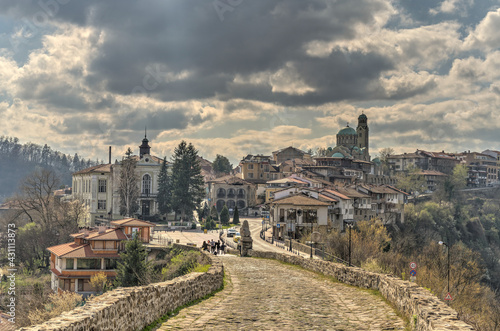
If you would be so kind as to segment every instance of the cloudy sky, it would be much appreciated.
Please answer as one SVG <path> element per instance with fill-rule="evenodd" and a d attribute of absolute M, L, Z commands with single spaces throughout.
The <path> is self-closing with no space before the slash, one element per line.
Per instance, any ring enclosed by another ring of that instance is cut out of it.
<path fill-rule="evenodd" d="M 129 145 L 137 151 L 146 126 L 154 155 L 169 155 L 182 138 L 192 142 L 206 159 L 213 160 L 216 154 L 224 154 L 235 164 L 247 153 L 270 153 L 274 150 L 292 145 L 303 149 L 334 146 L 336 133 L 348 123 L 353 127 L 362 111 L 368 116 L 371 137 L 370 155 L 375 156 L 380 148 L 391 147 L 398 152 L 412 152 L 418 149 L 454 151 L 500 149 L 500 0 L 223 0 L 110 0 L 106 1 L 48 0 L 0 0 L 0 135 L 17 136 L 22 142 L 47 143 L 55 149 L 94 158 L 107 159 L 107 146 L 112 145 L 114 158 L 121 156 Z"/>

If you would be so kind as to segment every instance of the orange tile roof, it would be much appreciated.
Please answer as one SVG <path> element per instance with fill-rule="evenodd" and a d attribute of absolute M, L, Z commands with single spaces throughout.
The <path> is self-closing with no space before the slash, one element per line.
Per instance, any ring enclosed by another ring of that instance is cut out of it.
<path fill-rule="evenodd" d="M 289 204 L 299 206 L 329 206 L 330 204 L 331 203 L 323 202 L 314 198 L 308 197 L 302 194 L 298 195 L 290 196 L 278 199 L 273 201 L 271 204 Z"/>
<path fill-rule="evenodd" d="M 115 229 L 106 229 L 104 233 L 100 233 L 96 230 L 90 233 L 88 237 L 85 237 L 85 239 L 90 240 L 126 240 L 127 236 L 125 235 L 121 229 Z"/>
<path fill-rule="evenodd" d="M 320 192 L 319 196 L 321 199 L 333 202 L 338 202 L 338 200 L 334 198 L 328 196 L 321 193 Z"/>
<path fill-rule="evenodd" d="M 133 218 L 129 218 L 125 219 L 113 221 L 110 221 L 111 225 L 118 226 L 143 226 L 152 227 L 157 226 L 153 223 L 149 222 Z"/>
<path fill-rule="evenodd" d="M 97 254 L 93 252 L 89 244 L 85 244 L 83 245 L 72 242 L 73 243 L 68 243 L 47 248 L 48 251 L 59 257 L 70 258 L 120 258 L 119 254 L 107 253 L 109 254 Z"/>
<path fill-rule="evenodd" d="M 351 200 L 351 198 L 341 193 L 331 189 L 325 189 L 327 190 L 323 190 L 326 192 L 334 195 L 339 197 L 339 198 L 347 200 Z"/>

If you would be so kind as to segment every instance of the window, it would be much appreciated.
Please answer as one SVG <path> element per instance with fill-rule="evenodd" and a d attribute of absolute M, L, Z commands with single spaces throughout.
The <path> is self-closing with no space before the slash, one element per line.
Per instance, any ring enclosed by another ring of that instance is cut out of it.
<path fill-rule="evenodd" d="M 100 269 L 101 265 L 101 263 L 100 259 L 78 259 L 77 262 L 77 268 L 78 270 L 87 269 L 95 270 Z"/>
<path fill-rule="evenodd" d="M 99 179 L 98 184 L 99 185 L 98 192 L 106 192 L 106 187 L 107 181 L 104 179 Z"/>
<path fill-rule="evenodd" d="M 98 200 L 98 209 L 101 210 L 106 210 L 106 200 Z"/>
<path fill-rule="evenodd" d="M 143 188 L 142 193 L 147 195 L 151 193 L 151 176 L 148 174 L 147 174 L 143 176 Z"/>
<path fill-rule="evenodd" d="M 248 167 L 249 170 L 253 170 L 253 164 L 249 164 Z"/>
<path fill-rule="evenodd" d="M 254 178 L 253 174 L 254 175 L 255 174 L 251 173 L 248 173 L 248 178 Z"/>
<path fill-rule="evenodd" d="M 117 260 L 115 259 L 105 259 L 105 266 L 106 270 L 109 270 L 116 269 L 117 265 Z"/>
<path fill-rule="evenodd" d="M 66 259 L 66 269 L 74 269 L 74 259 Z"/>

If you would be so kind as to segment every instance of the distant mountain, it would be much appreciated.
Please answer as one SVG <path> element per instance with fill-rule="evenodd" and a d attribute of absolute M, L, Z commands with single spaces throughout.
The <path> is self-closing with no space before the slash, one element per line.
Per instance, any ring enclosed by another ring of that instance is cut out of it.
<path fill-rule="evenodd" d="M 95 162 L 81 158 L 76 154 L 72 156 L 53 150 L 46 144 L 44 146 L 29 142 L 24 144 L 19 143 L 19 139 L 15 137 L 10 137 L 0 136 L 0 203 L 17 192 L 21 181 L 37 169 L 41 167 L 54 170 L 58 175 L 62 185 L 71 185 L 71 173 L 95 165 Z"/>

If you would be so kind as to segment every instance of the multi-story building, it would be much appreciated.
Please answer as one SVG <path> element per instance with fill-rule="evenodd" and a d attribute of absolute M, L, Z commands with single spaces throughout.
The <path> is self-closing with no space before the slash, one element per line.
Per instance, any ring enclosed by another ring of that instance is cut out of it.
<path fill-rule="evenodd" d="M 108 220 L 111 218 L 113 206 L 112 204 L 113 196 L 112 181 L 113 175 L 111 169 L 111 164 L 104 164 L 95 166 L 73 173 L 72 180 L 72 197 L 81 201 L 86 207 L 88 211 L 86 218 L 86 224 L 92 226 L 97 222 L 101 220 Z"/>
<path fill-rule="evenodd" d="M 495 157 L 489 154 L 474 152 L 467 151 L 459 154 L 456 156 L 461 158 L 468 169 L 468 181 L 467 185 L 470 187 L 478 187 L 490 185 L 495 184 L 498 180 L 498 174 L 499 170 L 497 157 Z"/>
<path fill-rule="evenodd" d="M 274 179 L 280 179 L 278 178 L 271 178 L 274 176 L 270 175 L 277 170 L 273 166 L 274 162 L 270 156 L 256 155 L 252 155 L 248 154 L 244 159 L 240 161 L 240 165 L 241 169 L 242 179 L 251 183 L 259 184 L 263 184 L 269 180 Z"/>
<path fill-rule="evenodd" d="M 210 206 L 216 206 L 219 213 L 226 204 L 231 214 L 237 206 L 239 211 L 244 213 L 246 208 L 255 206 L 256 189 L 256 185 L 235 176 L 228 175 L 226 176 L 207 181 L 208 189 L 208 199 Z"/>
<path fill-rule="evenodd" d="M 92 167 L 82 170 L 73 174 L 73 198 L 78 199 L 84 203 L 88 209 L 87 225 L 93 226 L 97 223 L 103 223 L 108 222 L 113 219 L 120 219 L 120 199 L 119 190 L 122 161 L 117 161 L 113 164 L 105 164 Z M 157 201 L 156 201 L 158 190 L 158 178 L 163 160 L 151 154 L 151 150 L 148 139 L 145 136 L 139 148 L 139 155 L 128 156 L 136 161 L 136 174 L 139 179 L 138 185 L 140 190 L 140 195 L 138 201 L 139 205 L 138 216 L 146 218 L 158 213 Z M 167 162 L 167 168 L 171 164 Z"/>
<path fill-rule="evenodd" d="M 95 289 L 90 285 L 90 278 L 99 272 L 104 272 L 109 280 L 113 280 L 116 276 L 116 271 L 117 263 L 120 258 L 120 252 L 124 250 L 124 241 L 131 239 L 136 232 L 140 240 L 147 244 L 151 238 L 151 228 L 155 226 L 153 223 L 131 218 L 111 222 L 111 229 L 103 226 L 93 230 L 84 229 L 79 233 L 73 234 L 74 242 L 68 243 L 47 248 L 50 253 L 51 286 L 54 291 L 67 291 L 76 292 L 85 296 L 95 293 Z"/>
<path fill-rule="evenodd" d="M 273 159 L 275 164 L 281 164 L 281 163 L 289 160 L 298 159 L 311 160 L 311 154 L 291 146 L 286 148 L 285 148 L 272 152 Z"/>

